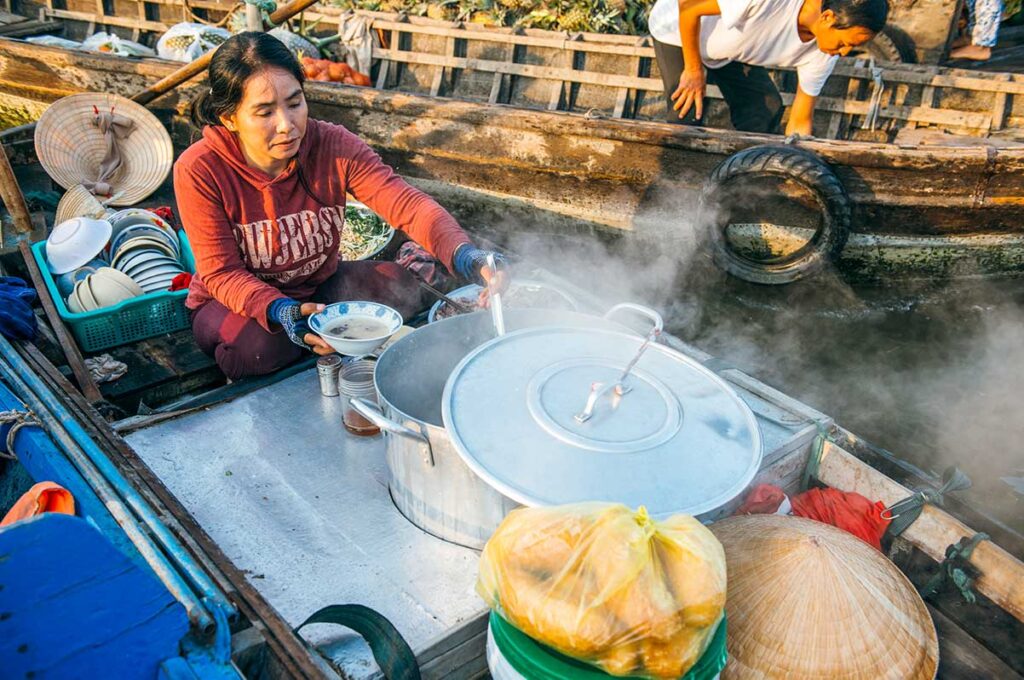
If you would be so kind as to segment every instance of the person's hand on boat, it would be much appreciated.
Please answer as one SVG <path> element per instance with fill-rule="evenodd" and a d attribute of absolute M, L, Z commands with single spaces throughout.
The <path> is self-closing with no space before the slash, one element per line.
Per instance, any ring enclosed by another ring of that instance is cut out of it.
<path fill-rule="evenodd" d="M 483 307 L 489 306 L 489 293 L 491 288 L 500 293 L 508 287 L 509 280 L 506 258 L 498 252 L 480 249 L 470 244 L 464 244 L 457 249 L 453 259 L 453 266 L 456 274 L 483 287 L 478 303 Z M 493 256 L 497 271 L 493 273 L 488 265 L 489 256 Z"/>
<path fill-rule="evenodd" d="M 287 298 L 281 298 L 271 303 L 267 312 L 268 319 L 279 324 L 293 343 L 299 346 L 310 350 L 319 355 L 331 354 L 335 351 L 321 338 L 310 331 L 307 320 L 309 316 L 323 310 L 325 305 L 312 302 L 301 303 Z"/>
<path fill-rule="evenodd" d="M 502 269 L 500 264 L 496 271 L 492 271 L 490 267 L 484 266 L 481 270 L 481 276 L 486 283 L 479 295 L 478 302 L 479 306 L 483 308 L 489 308 L 490 300 L 490 295 L 493 290 L 500 294 L 507 290 L 510 282 L 510 278 L 507 269 Z"/>
<path fill-rule="evenodd" d="M 703 104 L 706 88 L 706 74 L 702 64 L 698 68 L 690 70 L 684 70 L 680 76 L 679 85 L 670 97 L 674 103 L 673 107 L 678 113 L 680 119 L 684 118 L 690 110 L 694 110 L 696 120 L 701 120 L 703 116 Z"/>

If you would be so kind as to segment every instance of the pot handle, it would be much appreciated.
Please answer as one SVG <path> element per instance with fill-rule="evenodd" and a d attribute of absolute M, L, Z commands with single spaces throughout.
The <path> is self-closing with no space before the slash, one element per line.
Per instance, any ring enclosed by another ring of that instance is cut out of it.
<path fill-rule="evenodd" d="M 392 420 L 383 414 L 378 405 L 361 398 L 353 397 L 349 401 L 353 409 L 380 429 L 389 434 L 415 440 L 424 447 L 423 460 L 429 466 L 434 466 L 434 458 L 429 439 L 421 433 Z"/>
<path fill-rule="evenodd" d="M 662 332 L 664 325 L 663 319 L 657 311 L 641 305 L 633 303 L 620 303 L 610 308 L 603 316 L 603 318 L 610 320 L 612 316 L 624 310 L 632 311 L 647 317 L 652 321 L 654 334 L 657 335 Z"/>

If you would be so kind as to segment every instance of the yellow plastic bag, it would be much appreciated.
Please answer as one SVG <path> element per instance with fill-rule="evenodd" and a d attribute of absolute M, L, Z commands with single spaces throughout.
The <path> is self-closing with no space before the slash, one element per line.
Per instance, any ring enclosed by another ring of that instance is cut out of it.
<path fill-rule="evenodd" d="M 491 608 L 529 636 L 565 654 L 593 664 L 610 674 L 673 678 L 682 677 L 703 654 L 721 618 L 726 599 L 726 571 L 724 551 L 711 532 L 691 516 L 677 515 L 656 523 L 642 506 L 635 512 L 621 504 L 587 503 L 555 507 L 518 509 L 509 514 L 486 545 L 481 558 L 477 590 Z"/>

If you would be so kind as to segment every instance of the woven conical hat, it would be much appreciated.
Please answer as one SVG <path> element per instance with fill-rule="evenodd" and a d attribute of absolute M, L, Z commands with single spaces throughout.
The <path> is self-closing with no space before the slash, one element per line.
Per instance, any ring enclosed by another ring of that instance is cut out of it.
<path fill-rule="evenodd" d="M 100 93 L 82 93 L 65 97 L 51 104 L 39 119 L 35 133 L 35 149 L 41 164 L 52 179 L 65 188 L 96 180 L 106 149 L 104 134 L 93 123 L 94 111 L 113 112 L 131 118 L 136 126 L 127 138 L 117 141 L 124 161 L 110 181 L 115 197 L 110 203 L 118 206 L 136 204 L 154 192 L 165 180 L 173 165 L 173 149 L 169 133 L 153 114 L 135 102 L 117 95 Z"/>
<path fill-rule="evenodd" d="M 89 191 L 83 185 L 75 185 L 66 192 L 58 204 L 55 217 L 55 224 L 59 224 L 75 217 L 87 217 L 95 219 L 102 219 L 108 212 L 104 205 Z"/>
<path fill-rule="evenodd" d="M 727 518 L 710 527 L 725 549 L 727 566 L 728 660 L 722 679 L 771 678 L 869 680 L 911 680 L 935 678 L 938 662 L 936 630 L 925 605 L 907 578 L 881 553 L 850 534 L 826 524 L 802 518 L 773 515 L 752 515 Z"/>

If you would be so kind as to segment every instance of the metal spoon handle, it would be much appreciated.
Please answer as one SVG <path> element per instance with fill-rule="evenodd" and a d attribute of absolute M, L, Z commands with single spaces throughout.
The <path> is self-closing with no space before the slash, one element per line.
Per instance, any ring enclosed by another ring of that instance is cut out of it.
<path fill-rule="evenodd" d="M 501 295 L 493 284 L 494 276 L 497 272 L 497 268 L 493 252 L 487 255 L 487 264 L 492 273 L 491 281 L 488 282 L 490 306 L 494 328 L 497 336 L 501 336 L 505 335 L 506 331 L 503 313 Z"/>

